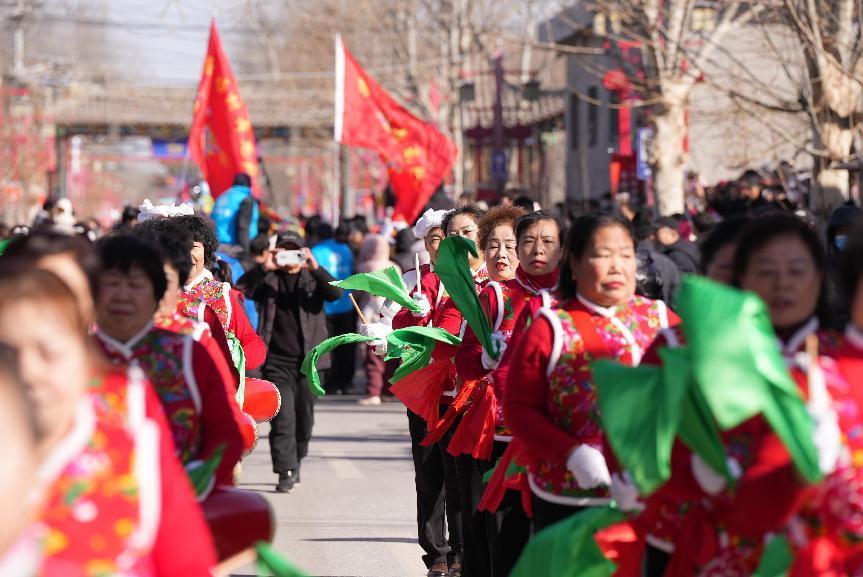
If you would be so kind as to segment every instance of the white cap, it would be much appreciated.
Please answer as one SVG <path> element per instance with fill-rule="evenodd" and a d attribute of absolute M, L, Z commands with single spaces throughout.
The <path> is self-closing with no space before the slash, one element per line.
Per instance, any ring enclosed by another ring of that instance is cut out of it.
<path fill-rule="evenodd" d="M 177 216 L 194 215 L 194 210 L 193 205 L 188 203 L 179 205 L 153 205 L 149 199 L 145 199 L 143 203 L 139 208 L 138 222 L 144 222 L 156 218 L 168 218 Z"/>
<path fill-rule="evenodd" d="M 70 215 L 74 214 L 73 213 L 73 207 L 70 199 L 64 197 L 57 200 L 54 206 L 54 213 L 62 213 Z"/>
<path fill-rule="evenodd" d="M 442 226 L 443 217 L 450 211 L 444 210 L 438 210 L 436 211 L 430 208 L 420 217 L 412 229 L 415 236 L 419 239 L 424 239 L 432 229 Z"/>

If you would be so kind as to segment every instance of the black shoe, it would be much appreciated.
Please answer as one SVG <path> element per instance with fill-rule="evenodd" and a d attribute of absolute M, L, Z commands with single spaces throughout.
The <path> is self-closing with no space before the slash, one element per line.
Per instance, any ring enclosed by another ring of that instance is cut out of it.
<path fill-rule="evenodd" d="M 276 487 L 276 492 L 283 493 L 289 493 L 293 491 L 295 484 L 295 476 L 293 471 L 289 471 L 286 473 L 280 473 L 278 483 Z"/>
<path fill-rule="evenodd" d="M 294 482 L 294 486 L 298 486 L 301 484 L 300 471 L 300 465 L 298 465 L 296 470 L 293 472 Z"/>
<path fill-rule="evenodd" d="M 429 569 L 427 573 L 427 577 L 448 577 L 448 567 L 446 562 L 438 562 L 433 565 Z"/>

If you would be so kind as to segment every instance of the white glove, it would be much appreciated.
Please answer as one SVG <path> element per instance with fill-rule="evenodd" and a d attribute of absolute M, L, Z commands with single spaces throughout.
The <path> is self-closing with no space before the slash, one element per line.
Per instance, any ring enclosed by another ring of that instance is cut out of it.
<path fill-rule="evenodd" d="M 603 454 L 598 449 L 585 444 L 581 444 L 571 454 L 568 459 L 566 464 L 567 468 L 575 477 L 578 484 L 581 489 L 592 489 L 602 485 L 610 485 L 611 481 L 610 474 Z"/>
<path fill-rule="evenodd" d="M 820 366 L 816 366 L 813 370 L 808 370 L 809 376 L 809 399 L 806 406 L 807 411 L 813 422 L 813 442 L 818 452 L 819 468 L 823 474 L 828 475 L 834 472 L 839 464 L 843 451 L 842 434 L 838 424 L 838 416 L 832 406 L 832 400 L 827 388 L 824 373 Z M 798 363 L 808 369 L 809 357 L 804 352 L 797 356 Z"/>
<path fill-rule="evenodd" d="M 842 440 L 842 434 L 838 422 L 838 417 L 833 407 L 823 408 L 825 407 L 816 408 L 811 404 L 807 404 L 807 410 L 814 423 L 813 442 L 818 453 L 819 467 L 824 476 L 834 472 L 839 464 L 844 448 Z"/>
<path fill-rule="evenodd" d="M 421 292 L 416 292 L 412 297 L 415 303 L 420 306 L 420 312 L 413 312 L 412 315 L 416 318 L 422 318 L 428 315 L 431 311 L 431 306 L 429 301 L 425 294 Z"/>
<path fill-rule="evenodd" d="M 485 349 L 483 349 L 481 358 L 483 367 L 489 371 L 497 369 L 507 347 L 506 336 L 498 331 L 496 331 L 491 334 L 492 344 L 497 347 L 499 354 L 497 359 L 492 359 L 491 357 Z"/>
<path fill-rule="evenodd" d="M 616 473 L 612 475 L 609 492 L 621 511 L 626 512 L 642 512 L 645 508 L 644 503 L 640 501 L 640 494 L 636 486 L 628 472 L 625 472 L 621 475 Z"/>
<path fill-rule="evenodd" d="M 725 477 L 715 471 L 700 458 L 697 454 L 693 454 L 691 460 L 691 466 L 694 477 L 704 492 L 712 496 L 716 495 L 725 489 L 727 485 Z M 727 465 L 731 476 L 736 479 L 742 475 L 742 469 L 739 463 L 733 458 L 728 458 Z"/>
<path fill-rule="evenodd" d="M 372 337 L 376 339 L 367 344 L 372 348 L 373 353 L 379 356 L 385 356 L 387 349 L 387 344 L 386 339 L 392 330 L 390 326 L 380 321 L 366 324 L 360 324 L 359 329 L 359 334 L 363 336 Z"/>
<path fill-rule="evenodd" d="M 391 301 L 387 300 L 384 304 L 379 311 L 380 318 L 378 322 L 380 322 L 390 326 L 392 325 L 392 321 L 396 314 L 397 314 L 401 307 L 397 304 Z"/>

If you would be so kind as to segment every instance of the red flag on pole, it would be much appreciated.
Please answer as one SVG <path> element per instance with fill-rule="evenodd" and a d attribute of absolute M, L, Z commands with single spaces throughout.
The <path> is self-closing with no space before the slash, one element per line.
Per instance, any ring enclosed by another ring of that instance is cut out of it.
<path fill-rule="evenodd" d="M 194 106 L 194 114 L 189 136 L 189 151 L 210 187 L 214 199 L 231 186 L 235 175 L 241 171 L 251 176 L 253 193 L 259 197 L 257 155 L 254 135 L 246 107 L 239 94 L 238 87 L 221 44 L 214 20 L 211 25 L 208 50 Z"/>
<path fill-rule="evenodd" d="M 390 184 L 397 198 L 396 215 L 412 223 L 438 187 L 449 173 L 456 158 L 457 150 L 454 144 L 431 123 L 420 120 L 398 103 L 363 70 L 337 36 L 336 49 L 335 140 L 345 145 L 367 148 L 378 152 L 389 167 Z"/>

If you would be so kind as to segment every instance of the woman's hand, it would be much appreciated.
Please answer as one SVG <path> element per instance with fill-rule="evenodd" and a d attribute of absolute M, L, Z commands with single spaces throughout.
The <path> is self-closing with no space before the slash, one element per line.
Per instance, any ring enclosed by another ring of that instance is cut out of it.
<path fill-rule="evenodd" d="M 589 445 L 581 444 L 574 449 L 567 460 L 566 467 L 575 477 L 580 489 L 592 489 L 601 486 L 607 486 L 611 484 L 611 477 L 604 457 L 601 451 Z"/>

